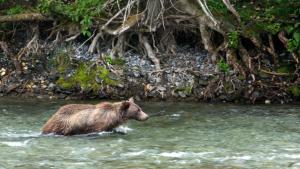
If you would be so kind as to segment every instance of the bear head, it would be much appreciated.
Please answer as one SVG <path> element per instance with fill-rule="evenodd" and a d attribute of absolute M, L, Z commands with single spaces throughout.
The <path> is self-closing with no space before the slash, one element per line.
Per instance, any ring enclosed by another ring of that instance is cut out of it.
<path fill-rule="evenodd" d="M 132 98 L 131 98 L 127 101 L 123 101 L 121 104 L 121 111 L 123 118 L 128 119 L 132 119 L 140 121 L 144 121 L 148 119 L 149 117 L 138 105 L 134 103 L 134 99 Z"/>

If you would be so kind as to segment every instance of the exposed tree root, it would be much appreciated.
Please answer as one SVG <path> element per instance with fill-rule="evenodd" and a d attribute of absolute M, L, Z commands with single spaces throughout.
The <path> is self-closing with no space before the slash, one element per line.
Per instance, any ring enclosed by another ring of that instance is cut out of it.
<path fill-rule="evenodd" d="M 33 30 L 34 35 L 33 35 L 32 39 L 28 42 L 26 46 L 19 51 L 17 55 L 18 60 L 21 60 L 21 58 L 23 55 L 27 55 L 31 53 L 33 53 L 37 54 L 38 52 L 39 47 L 38 40 L 39 34 L 38 27 L 34 27 Z"/>
<path fill-rule="evenodd" d="M 226 6 L 228 10 L 234 14 L 240 24 L 241 20 L 240 15 L 238 13 L 234 8 L 232 4 L 231 4 L 229 0 L 222 0 L 223 2 Z"/>
<path fill-rule="evenodd" d="M 240 44 L 239 51 L 240 55 L 242 59 L 243 63 L 245 63 L 245 66 L 246 64 L 248 68 L 252 73 L 254 70 L 254 68 L 252 64 L 252 59 L 249 54 L 248 52 L 242 44 Z"/>
<path fill-rule="evenodd" d="M 161 36 L 161 39 L 159 41 L 159 47 L 160 51 L 165 51 L 163 52 L 168 53 L 175 54 L 176 52 L 176 46 L 177 46 L 175 38 L 173 34 L 173 31 L 170 29 L 166 30 L 163 30 L 163 31 L 160 36 Z"/>
<path fill-rule="evenodd" d="M 6 43 L 2 41 L 0 41 L 0 46 L 6 56 L 11 59 L 14 65 L 16 72 L 17 75 L 20 75 L 22 72 L 22 66 L 19 60 L 18 61 L 18 57 L 12 53 L 7 44 L 8 43 Z"/>
<path fill-rule="evenodd" d="M 97 33 L 95 37 L 94 37 L 90 46 L 89 47 L 88 52 L 90 53 L 94 53 L 95 52 L 95 48 L 97 44 L 99 39 L 102 35 L 102 33 L 100 32 L 98 33 Z"/>
<path fill-rule="evenodd" d="M 211 57 L 210 58 L 212 62 L 212 63 L 216 63 L 217 59 L 218 51 L 216 51 L 211 40 L 212 31 L 207 29 L 209 28 L 205 25 L 200 24 L 202 25 L 200 25 L 200 30 L 202 41 L 203 44 L 205 49 L 210 53 L 211 53 Z"/>
<path fill-rule="evenodd" d="M 239 71 L 239 72 L 244 78 L 245 79 L 247 78 L 247 74 L 243 67 L 241 66 L 243 65 L 240 65 L 237 59 L 236 52 L 234 49 L 227 49 L 227 50 L 226 54 L 227 62 L 234 67 L 234 69 Z"/>
<path fill-rule="evenodd" d="M 152 48 L 146 36 L 142 35 L 142 33 L 139 33 L 139 40 L 145 49 L 148 56 L 150 60 L 154 63 L 155 67 L 156 72 L 157 71 L 160 71 L 161 69 L 160 64 L 160 60 L 156 57 L 155 53 Z"/>
<path fill-rule="evenodd" d="M 120 34 L 122 35 L 119 35 L 115 46 L 114 44 L 112 47 L 112 49 L 111 55 L 114 59 L 117 55 L 117 57 L 122 57 L 124 56 L 125 46 L 125 42 L 126 38 L 125 34 Z"/>

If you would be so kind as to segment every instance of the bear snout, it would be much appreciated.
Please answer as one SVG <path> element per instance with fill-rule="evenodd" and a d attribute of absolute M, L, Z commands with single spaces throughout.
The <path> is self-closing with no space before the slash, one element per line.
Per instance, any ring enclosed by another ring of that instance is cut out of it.
<path fill-rule="evenodd" d="M 149 117 L 145 112 L 141 111 L 140 114 L 139 118 L 137 119 L 140 121 L 146 121 Z"/>

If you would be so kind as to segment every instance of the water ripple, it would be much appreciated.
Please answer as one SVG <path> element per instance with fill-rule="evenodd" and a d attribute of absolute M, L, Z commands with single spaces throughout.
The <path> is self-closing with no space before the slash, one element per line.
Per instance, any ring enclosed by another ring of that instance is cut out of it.
<path fill-rule="evenodd" d="M 29 140 L 19 141 L 9 141 L 11 142 L 7 141 L 1 142 L 0 143 L 11 147 L 26 147 L 31 140 L 32 139 L 27 139 Z"/>

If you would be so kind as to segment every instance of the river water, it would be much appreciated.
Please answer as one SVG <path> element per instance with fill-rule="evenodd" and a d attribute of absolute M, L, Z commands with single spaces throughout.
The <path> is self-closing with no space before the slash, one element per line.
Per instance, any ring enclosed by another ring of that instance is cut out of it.
<path fill-rule="evenodd" d="M 77 169 L 99 168 L 103 169 L 140 168 L 172 168 L 176 169 L 185 168 L 202 168 L 206 169 L 221 168 L 262 168 L 266 169 L 283 168 L 300 168 L 300 106 L 294 105 L 261 105 L 257 106 L 249 105 L 214 104 L 153 102 L 139 104 L 151 117 L 148 121 L 144 122 L 131 121 L 119 128 L 118 132 L 87 135 L 80 135 L 68 137 L 60 136 L 46 136 L 40 134 L 40 129 L 46 121 L 60 106 L 72 102 L 58 101 L 49 101 L 5 99 L 0 99 L 0 168 L 20 168 L 24 169 L 47 168 L 66 168 Z M 97 103 L 93 101 L 87 103 Z"/>

